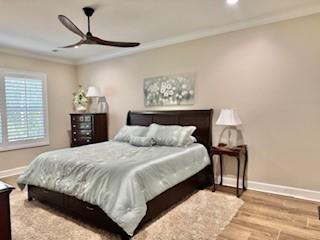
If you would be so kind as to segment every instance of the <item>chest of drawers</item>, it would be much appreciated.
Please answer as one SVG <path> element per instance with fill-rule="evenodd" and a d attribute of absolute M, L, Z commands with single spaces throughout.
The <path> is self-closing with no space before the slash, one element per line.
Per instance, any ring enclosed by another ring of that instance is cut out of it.
<path fill-rule="evenodd" d="M 85 113 L 81 114 L 75 113 L 70 114 L 71 118 L 71 147 L 74 147 L 107 141 L 108 139 L 108 130 L 107 113 Z"/>

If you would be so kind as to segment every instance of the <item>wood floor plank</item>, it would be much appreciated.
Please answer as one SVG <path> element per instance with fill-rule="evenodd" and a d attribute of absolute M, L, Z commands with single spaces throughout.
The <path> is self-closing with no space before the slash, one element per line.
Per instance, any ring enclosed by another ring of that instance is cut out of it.
<path fill-rule="evenodd" d="M 253 191 L 250 191 L 250 192 L 243 194 L 241 198 L 245 201 L 248 202 L 258 203 L 262 203 L 265 205 L 277 206 L 282 207 L 284 206 L 284 200 L 280 199 L 279 200 L 276 196 L 265 193 L 266 194 L 259 192 L 255 192 L 258 194 L 254 194 Z"/>
<path fill-rule="evenodd" d="M 305 235 L 297 234 L 293 232 L 294 233 L 282 232 L 281 232 L 278 240 L 317 240 L 320 238 L 315 238 Z"/>
<path fill-rule="evenodd" d="M 308 240 L 308 239 L 295 236 L 294 236 L 290 234 L 284 233 L 280 233 L 278 240 Z"/>
<path fill-rule="evenodd" d="M 309 229 L 311 229 L 315 230 L 320 231 L 320 220 L 317 218 L 308 218 L 307 223 L 307 228 Z"/>
<path fill-rule="evenodd" d="M 320 231 L 309 229 L 305 226 L 298 227 L 291 225 L 290 224 L 286 222 L 282 222 L 274 221 L 274 219 L 270 219 L 264 218 L 260 216 L 248 214 L 242 214 L 237 217 L 238 218 L 243 221 L 245 221 L 249 223 L 267 227 L 275 229 L 282 230 L 280 231 L 286 233 L 302 238 L 306 238 L 312 240 L 320 240 Z"/>
<path fill-rule="evenodd" d="M 234 225 L 229 224 L 223 232 L 223 233 L 218 236 L 217 240 L 249 240 L 249 238 L 251 235 L 251 234 L 250 230 L 245 230 Z"/>
<path fill-rule="evenodd" d="M 252 219 L 252 221 L 249 221 L 239 216 L 233 219 L 231 223 L 237 224 L 239 226 L 251 232 L 252 233 L 251 237 L 253 238 L 254 237 L 259 238 L 265 240 L 272 240 L 276 239 L 279 234 L 280 229 L 278 228 L 266 226 L 255 222 L 255 219 Z"/>
<path fill-rule="evenodd" d="M 267 207 L 263 205 L 259 204 L 251 203 L 247 203 L 241 208 L 241 212 L 244 212 L 252 214 L 256 214 L 280 222 L 286 222 L 291 225 L 297 226 L 299 227 L 300 226 L 307 225 L 308 216 L 302 215 L 294 215 L 289 213 L 286 209 L 275 207 L 269 206 Z"/>
<path fill-rule="evenodd" d="M 261 228 L 255 228 L 255 227 L 251 225 L 247 225 L 246 223 L 239 223 L 241 224 L 233 223 L 233 220 L 222 234 L 223 234 L 224 237 L 229 237 L 230 234 L 233 234 L 232 235 L 231 239 L 233 239 L 232 237 L 235 236 L 237 236 L 237 232 L 239 231 L 243 231 L 247 233 L 247 235 L 250 234 L 248 240 L 254 239 L 265 240 L 275 240 L 278 234 L 277 232 L 272 229 L 268 229 L 268 228 L 261 230 Z M 236 240 L 238 239 L 236 238 L 234 239 Z M 226 231 L 227 230 L 228 228 L 228 231 Z"/>
<path fill-rule="evenodd" d="M 285 201 L 284 200 L 284 205 L 289 211 L 290 212 L 294 214 L 304 214 L 302 215 L 317 217 L 318 215 L 318 208 L 319 202 L 317 205 L 317 203 L 299 200 L 298 199 L 296 200 L 289 199 Z"/>

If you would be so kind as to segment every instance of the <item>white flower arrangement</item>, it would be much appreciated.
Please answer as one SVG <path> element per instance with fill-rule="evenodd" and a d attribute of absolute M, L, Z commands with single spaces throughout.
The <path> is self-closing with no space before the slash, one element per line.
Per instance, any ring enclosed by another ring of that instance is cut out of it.
<path fill-rule="evenodd" d="M 79 106 L 86 107 L 88 103 L 88 98 L 87 98 L 84 90 L 80 84 L 78 90 L 78 91 L 73 93 L 73 103 L 75 106 Z"/>

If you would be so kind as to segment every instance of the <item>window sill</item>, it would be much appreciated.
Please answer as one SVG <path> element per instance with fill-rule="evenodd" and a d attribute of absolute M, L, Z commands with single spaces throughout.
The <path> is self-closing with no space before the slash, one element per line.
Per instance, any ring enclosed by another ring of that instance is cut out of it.
<path fill-rule="evenodd" d="M 24 149 L 40 147 L 47 146 L 49 145 L 49 141 L 43 141 L 41 142 L 25 143 L 18 144 L 11 146 L 6 146 L 0 147 L 0 152 L 11 151 Z"/>

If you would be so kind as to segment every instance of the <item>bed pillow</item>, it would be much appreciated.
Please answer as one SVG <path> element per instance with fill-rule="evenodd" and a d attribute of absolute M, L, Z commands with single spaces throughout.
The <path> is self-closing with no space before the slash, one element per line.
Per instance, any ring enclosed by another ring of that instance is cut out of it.
<path fill-rule="evenodd" d="M 164 146 L 174 146 L 178 147 L 185 146 L 191 144 L 190 140 L 193 133 L 196 129 L 196 127 L 194 126 L 185 126 L 171 125 L 167 125 L 151 124 L 148 131 L 146 136 L 152 138 L 153 138 L 157 145 Z M 195 139 L 191 140 L 192 141 Z"/>
<path fill-rule="evenodd" d="M 154 145 L 155 144 L 155 140 L 154 142 L 153 138 L 148 137 L 132 136 L 131 137 L 129 143 L 134 146 L 145 147 L 150 147 Z"/>
<path fill-rule="evenodd" d="M 193 143 L 196 143 L 197 141 L 197 140 L 194 136 L 190 136 L 190 137 L 187 141 L 185 145 L 189 145 Z"/>
<path fill-rule="evenodd" d="M 131 137 L 140 137 L 145 136 L 148 131 L 148 127 L 140 126 L 131 126 L 125 125 L 127 126 L 123 126 L 116 135 L 113 140 L 121 142 L 129 142 Z"/>

